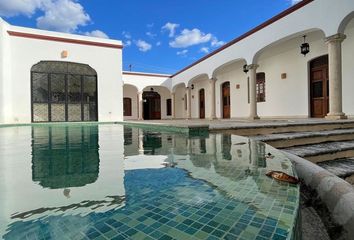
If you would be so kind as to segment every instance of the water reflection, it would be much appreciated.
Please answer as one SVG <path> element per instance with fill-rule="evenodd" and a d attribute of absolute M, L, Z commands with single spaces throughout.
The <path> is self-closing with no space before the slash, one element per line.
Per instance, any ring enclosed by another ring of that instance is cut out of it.
<path fill-rule="evenodd" d="M 93 183 L 97 180 L 99 172 L 99 164 L 100 162 L 98 150 L 98 126 L 92 126 L 90 127 L 84 126 L 72 128 L 67 127 L 36 127 L 32 128 L 32 161 L 33 181 L 38 182 L 41 186 L 46 188 L 57 189 L 73 187 L 78 187 Z M 71 196 L 68 189 L 63 191 L 66 197 Z"/>
<path fill-rule="evenodd" d="M 222 221 L 227 218 L 231 229 L 237 223 L 239 235 L 246 229 L 240 220 L 256 217 L 264 221 L 280 223 L 285 232 L 291 229 L 296 214 L 298 199 L 298 187 L 275 182 L 264 175 L 269 169 L 278 170 L 293 174 L 290 162 L 274 149 L 262 143 L 233 135 L 215 134 L 199 137 L 190 137 L 182 134 L 164 133 L 142 129 L 125 127 L 118 125 L 69 126 L 33 127 L 28 134 L 30 141 L 21 135 L 14 138 L 14 142 L 5 146 L 0 144 L 0 157 L 6 161 L 4 170 L 0 169 L 0 176 L 5 175 L 12 188 L 0 186 L 0 190 L 6 194 L 0 195 L 0 207 L 5 210 L 4 218 L 0 216 L 0 235 L 2 231 L 1 226 L 7 226 L 5 239 L 37 237 L 41 236 L 60 239 L 64 236 L 69 239 L 76 238 L 96 238 L 106 231 L 113 229 L 123 238 L 128 238 L 128 233 L 143 232 L 138 226 L 158 228 L 171 220 L 176 225 L 167 225 L 173 228 L 178 225 L 192 220 L 204 226 L 209 220 Z M 19 156 L 16 147 L 29 143 L 29 151 Z M 69 228 L 62 237 L 61 227 L 65 225 Z M 22 199 L 34 199 L 25 205 Z M 194 240 L 195 236 L 180 235 Z M 19 180 L 16 176 L 15 172 L 24 177 Z M 259 230 L 262 225 L 251 225 Z M 197 230 L 190 229 L 189 233 L 195 234 Z M 288 214 L 282 219 L 280 213 Z M 4 129 L 0 129 L 0 137 L 3 133 Z M 202 215 L 188 218 L 198 213 Z M 16 156 L 17 164 L 12 161 Z M 273 157 L 269 159 L 268 152 Z"/>

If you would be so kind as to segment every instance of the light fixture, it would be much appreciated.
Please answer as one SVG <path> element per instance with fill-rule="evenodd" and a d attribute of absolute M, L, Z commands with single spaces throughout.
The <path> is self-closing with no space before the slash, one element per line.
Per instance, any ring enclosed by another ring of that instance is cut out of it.
<path fill-rule="evenodd" d="M 155 90 L 152 88 L 150 88 L 150 91 L 153 92 Z"/>
<path fill-rule="evenodd" d="M 246 63 L 243 67 L 243 72 L 247 74 L 248 70 L 249 71 Z"/>
<path fill-rule="evenodd" d="M 192 91 L 194 88 L 194 84 L 192 84 L 191 87 Z"/>
<path fill-rule="evenodd" d="M 309 43 L 306 42 L 306 35 L 303 36 L 304 39 L 304 43 L 300 46 L 301 50 L 301 55 L 302 53 L 305 57 L 310 51 L 310 47 Z"/>

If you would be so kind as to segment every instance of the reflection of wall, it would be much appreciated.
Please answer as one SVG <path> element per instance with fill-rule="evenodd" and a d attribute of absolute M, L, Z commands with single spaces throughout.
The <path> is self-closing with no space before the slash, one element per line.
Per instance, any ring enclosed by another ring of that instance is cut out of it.
<path fill-rule="evenodd" d="M 98 126 L 94 126 L 88 127 L 83 126 L 73 128 L 68 127 L 62 128 L 53 127 L 43 128 L 33 128 L 32 133 L 32 159 L 33 181 L 39 182 L 42 187 L 55 189 L 62 188 L 77 187 L 92 183 L 96 181 L 98 177 L 99 169 L 98 136 Z"/>

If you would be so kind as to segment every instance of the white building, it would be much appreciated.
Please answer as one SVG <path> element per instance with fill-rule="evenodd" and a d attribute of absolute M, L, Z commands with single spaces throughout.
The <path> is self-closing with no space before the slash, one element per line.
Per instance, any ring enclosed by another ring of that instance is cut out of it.
<path fill-rule="evenodd" d="M 168 75 L 128 72 L 122 72 L 122 45 L 120 41 L 101 39 L 11 26 L 0 20 L 0 123 L 60 122 L 65 121 L 120 121 L 124 119 L 152 119 L 247 118 L 251 119 L 266 118 L 295 118 L 324 117 L 339 119 L 354 116 L 354 33 L 354 0 L 304 0 L 218 49 L 175 74 Z M 300 53 L 300 45 L 305 42 L 309 44 L 310 50 L 305 57 Z"/>
<path fill-rule="evenodd" d="M 113 121 L 122 120 L 122 43 L 118 41 L 95 38 L 12 26 L 0 19 L 0 123 L 21 123 L 59 121 Z"/>
<path fill-rule="evenodd" d="M 124 89 L 124 119 L 163 119 L 174 118 L 179 119 L 220 118 L 295 118 L 326 117 L 334 119 L 339 119 L 354 116 L 354 52 L 354 0 L 304 0 L 239 37 L 182 70 L 170 76 L 136 73 L 123 73 Z M 311 50 L 305 57 L 300 52 L 300 45 L 304 42 L 303 35 Z"/>

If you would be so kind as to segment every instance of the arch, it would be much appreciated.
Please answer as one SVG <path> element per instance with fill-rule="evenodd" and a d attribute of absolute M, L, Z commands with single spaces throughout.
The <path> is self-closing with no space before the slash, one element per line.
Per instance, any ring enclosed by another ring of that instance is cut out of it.
<path fill-rule="evenodd" d="M 352 12 L 345 17 L 339 25 L 338 29 L 338 33 L 340 33 L 344 34 L 346 28 L 349 23 L 354 17 L 354 11 Z"/>
<path fill-rule="evenodd" d="M 156 120 L 161 119 L 161 96 L 158 92 L 152 91 L 144 91 L 143 94 L 143 116 L 144 120 Z"/>
<path fill-rule="evenodd" d="M 186 88 L 186 86 L 184 82 L 180 83 L 179 83 L 174 86 L 173 85 L 172 92 L 175 92 L 177 88 L 182 87 L 182 88 Z"/>
<path fill-rule="evenodd" d="M 222 112 L 222 118 L 227 119 L 231 117 L 231 104 L 230 86 L 230 82 L 228 81 L 221 83 L 221 100 L 222 106 L 221 104 Z"/>
<path fill-rule="evenodd" d="M 125 86 L 126 87 L 133 88 L 137 91 L 135 92 L 138 92 L 138 87 L 132 84 L 123 83 L 123 90 Z"/>
<path fill-rule="evenodd" d="M 235 63 L 242 62 L 244 63 L 242 64 L 246 64 L 246 60 L 242 58 L 237 58 L 239 59 L 235 59 L 227 62 L 215 68 L 212 74 L 212 78 L 216 78 L 217 74 L 229 66 Z"/>
<path fill-rule="evenodd" d="M 285 42 L 290 41 L 294 39 L 298 39 L 299 43 L 299 44 L 296 45 L 296 47 L 302 43 L 302 36 L 317 32 L 321 32 L 322 36 L 323 34 L 323 38 L 325 37 L 325 33 L 322 29 L 316 28 L 312 28 L 310 29 L 304 30 L 287 36 L 271 43 L 258 50 L 254 55 L 252 60 L 252 64 L 257 64 L 258 61 L 260 56 L 265 52 L 270 49 L 280 45 Z"/>
<path fill-rule="evenodd" d="M 204 80 L 205 79 L 209 80 L 209 78 L 208 74 L 204 73 L 202 74 L 200 74 L 196 76 L 189 80 L 187 86 L 189 86 L 194 83 L 200 80 Z"/>
<path fill-rule="evenodd" d="M 97 82 L 97 72 L 88 65 L 79 63 L 58 61 L 42 61 L 32 66 L 31 71 L 31 112 L 32 122 L 63 122 L 86 121 L 98 121 L 98 105 Z"/>

